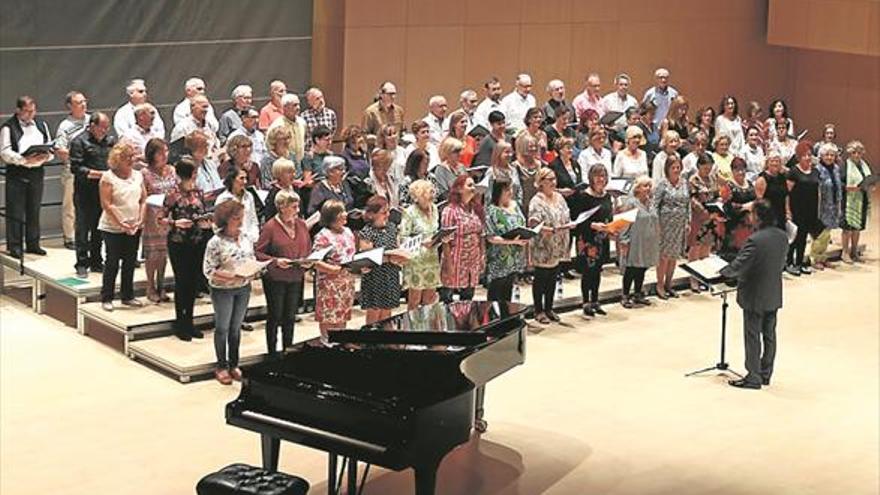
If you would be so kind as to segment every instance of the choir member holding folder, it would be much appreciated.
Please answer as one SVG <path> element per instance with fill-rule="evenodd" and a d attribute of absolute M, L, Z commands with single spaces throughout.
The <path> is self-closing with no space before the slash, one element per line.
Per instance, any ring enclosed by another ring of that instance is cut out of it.
<path fill-rule="evenodd" d="M 350 319 L 354 296 L 354 282 L 352 274 L 347 270 L 343 269 L 342 265 L 351 262 L 356 252 L 356 243 L 354 233 L 346 226 L 347 216 L 345 204 L 335 199 L 327 199 L 320 208 L 320 220 L 323 227 L 314 239 L 313 249 L 317 250 L 332 247 L 333 249 L 327 261 L 320 261 L 315 264 L 318 271 L 315 298 L 315 318 L 319 323 L 321 335 L 326 339 L 329 331 L 344 328 Z"/>
<path fill-rule="evenodd" d="M 496 180 L 493 184 L 491 195 L 491 203 L 486 212 L 486 232 L 487 236 L 486 259 L 486 278 L 488 285 L 487 301 L 511 301 L 517 274 L 525 270 L 525 247 L 536 232 L 525 228 L 526 224 L 525 218 L 517 202 L 513 200 L 513 191 L 511 183 L 505 180 Z M 511 238 L 510 233 L 515 234 Z"/>
<path fill-rule="evenodd" d="M 553 299 L 559 271 L 559 264 L 570 257 L 570 215 L 567 203 L 562 195 L 556 191 L 556 176 L 552 169 L 543 166 L 536 172 L 535 179 L 538 190 L 529 205 L 529 225 L 533 227 L 543 223 L 541 234 L 532 239 L 531 252 L 534 269 L 534 282 L 532 288 L 536 321 L 542 324 L 549 324 L 551 320 L 558 322 L 559 318 L 553 310 Z"/>
<path fill-rule="evenodd" d="M 433 241 L 439 230 L 439 219 L 438 208 L 435 202 L 435 189 L 430 180 L 420 179 L 413 182 L 409 187 L 409 196 L 414 202 L 404 210 L 400 227 L 400 236 L 404 244 L 412 244 L 412 257 L 403 270 L 404 283 L 408 290 L 407 296 L 408 310 L 416 309 L 421 305 L 434 304 L 437 299 L 437 289 L 440 284 L 440 267 L 438 255 Z"/>
<path fill-rule="evenodd" d="M 251 290 L 251 276 L 240 269 L 256 262 L 253 247 L 253 241 L 248 238 L 243 229 L 245 207 L 240 201 L 226 201 L 216 206 L 214 213 L 214 221 L 217 234 L 208 242 L 203 265 L 203 271 L 210 284 L 215 323 L 214 344 L 217 361 L 215 377 L 221 384 L 230 385 L 232 380 L 241 380 L 241 371 L 238 367 L 239 357 L 240 331 L 248 306 Z"/>
<path fill-rule="evenodd" d="M 146 298 L 154 303 L 169 302 L 170 298 L 165 293 L 165 289 L 163 285 L 167 256 L 167 245 L 168 223 L 165 217 L 165 212 L 161 202 L 157 205 L 151 205 L 149 201 L 146 209 L 142 239 L 142 249 L 145 262 L 147 281 Z M 144 153 L 147 166 L 142 172 L 145 186 L 148 196 L 158 195 L 163 196 L 177 189 L 177 177 L 173 168 L 168 163 L 168 148 L 165 142 L 160 138 L 152 138 L 146 144 Z"/>
<path fill-rule="evenodd" d="M 298 216 L 302 203 L 300 197 L 294 192 L 281 188 L 273 197 L 273 208 L 276 212 L 264 225 L 255 247 L 256 260 L 269 261 L 268 270 L 262 279 L 267 303 L 266 341 L 268 354 L 272 356 L 277 355 L 277 333 L 280 326 L 282 335 L 282 348 L 286 349 L 293 344 L 294 328 L 297 308 L 303 288 L 304 271 L 302 266 L 294 262 L 309 255 L 311 242 L 305 221 Z M 280 162 L 292 163 L 285 159 L 278 159 L 274 167 Z"/>
<path fill-rule="evenodd" d="M 483 239 L 484 231 L 484 212 L 477 196 L 474 181 L 467 173 L 456 177 L 449 187 L 449 205 L 442 211 L 441 228 L 456 227 L 455 234 L 449 242 L 445 242 L 441 251 L 441 279 L 443 286 L 441 290 L 441 301 L 452 302 L 453 292 L 457 292 L 462 300 L 471 300 L 484 268 L 485 256 Z"/>
<path fill-rule="evenodd" d="M 366 324 L 390 317 L 392 310 L 398 307 L 401 293 L 400 270 L 398 263 L 402 263 L 401 258 L 394 254 L 390 255 L 398 246 L 398 238 L 397 225 L 389 221 L 390 210 L 388 201 L 384 196 L 374 195 L 367 201 L 365 213 L 367 225 L 359 232 L 359 249 L 366 250 L 383 249 L 388 262 L 381 258 L 382 263 L 363 275 L 360 294 L 360 306 L 366 310 Z"/>
<path fill-rule="evenodd" d="M 590 167 L 587 174 L 589 186 L 585 192 L 584 207 L 589 211 L 598 208 L 590 218 L 575 228 L 578 258 L 578 264 L 582 275 L 581 288 L 584 315 L 591 317 L 597 314 L 606 315 L 605 311 L 599 306 L 599 292 L 603 264 L 608 262 L 610 249 L 609 240 L 612 234 L 608 228 L 608 224 L 612 219 L 613 209 L 611 195 L 605 190 L 608 182 L 608 169 L 599 162 Z"/>

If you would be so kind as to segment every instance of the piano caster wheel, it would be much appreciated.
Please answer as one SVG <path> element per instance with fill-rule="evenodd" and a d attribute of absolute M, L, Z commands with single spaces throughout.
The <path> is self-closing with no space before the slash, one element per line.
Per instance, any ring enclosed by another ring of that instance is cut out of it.
<path fill-rule="evenodd" d="M 487 431 L 488 425 L 487 421 L 483 419 L 476 419 L 474 423 L 474 430 L 479 433 L 483 433 Z"/>

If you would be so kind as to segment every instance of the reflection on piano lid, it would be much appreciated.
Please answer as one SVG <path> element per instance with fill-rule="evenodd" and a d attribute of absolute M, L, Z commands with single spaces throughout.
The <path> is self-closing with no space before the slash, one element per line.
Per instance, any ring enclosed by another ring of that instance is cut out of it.
<path fill-rule="evenodd" d="M 399 350 L 401 345 L 408 346 L 405 350 L 441 350 L 437 346 L 448 346 L 448 350 L 453 351 L 460 347 L 478 345 L 491 341 L 497 332 L 506 327 L 504 323 L 524 315 L 527 307 L 516 303 L 477 301 L 461 301 L 448 304 L 438 303 L 421 307 L 375 323 L 364 326 L 359 330 L 330 331 L 328 339 L 329 343 L 342 344 L 347 347 L 376 346 L 390 345 Z"/>

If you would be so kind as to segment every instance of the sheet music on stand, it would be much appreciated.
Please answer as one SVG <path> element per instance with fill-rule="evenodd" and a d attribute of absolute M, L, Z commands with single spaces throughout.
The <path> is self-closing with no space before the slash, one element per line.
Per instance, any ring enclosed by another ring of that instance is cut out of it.
<path fill-rule="evenodd" d="M 688 262 L 681 265 L 682 268 L 706 285 L 712 288 L 713 295 L 728 292 L 736 289 L 722 285 L 727 279 L 719 272 L 729 264 L 717 255 L 710 255 L 709 257 L 698 260 Z"/>

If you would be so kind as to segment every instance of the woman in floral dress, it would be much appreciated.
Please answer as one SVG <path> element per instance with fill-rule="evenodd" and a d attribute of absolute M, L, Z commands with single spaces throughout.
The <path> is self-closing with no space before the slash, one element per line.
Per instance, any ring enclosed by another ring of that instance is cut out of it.
<path fill-rule="evenodd" d="M 517 273 L 522 273 L 525 268 L 525 247 L 530 241 L 518 239 L 504 239 L 502 235 L 518 227 L 525 227 L 526 223 L 524 215 L 518 205 L 513 199 L 514 194 L 511 182 L 502 179 L 494 181 L 491 193 L 491 202 L 486 213 L 486 232 L 487 236 L 486 261 L 486 278 L 488 286 L 487 301 L 511 301 Z"/>
<path fill-rule="evenodd" d="M 718 201 L 720 194 L 718 181 L 711 173 L 713 166 L 712 158 L 705 154 L 701 154 L 697 160 L 697 172 L 692 175 L 688 182 L 691 201 L 691 207 L 690 228 L 688 234 L 688 261 L 694 261 L 708 257 L 712 250 L 723 236 L 724 228 L 723 220 L 716 213 L 712 213 L 707 209 L 707 205 Z M 691 278 L 691 290 L 695 293 L 702 292 L 696 279 Z"/>
<path fill-rule="evenodd" d="M 443 211 L 441 217 L 441 228 L 456 227 L 455 233 L 448 242 L 444 242 L 441 251 L 441 301 L 452 302 L 453 292 L 457 292 L 462 300 L 471 300 L 484 268 L 485 258 L 483 237 L 484 233 L 484 213 L 481 205 L 476 197 L 476 188 L 472 178 L 465 174 L 455 178 L 450 187 L 449 194 L 449 204 Z"/>
<path fill-rule="evenodd" d="M 534 281 L 532 289 L 536 322 L 543 324 L 549 324 L 551 320 L 557 322 L 561 320 L 553 310 L 553 301 L 556 284 L 559 274 L 559 263 L 570 258 L 570 212 L 564 197 L 556 191 L 556 174 L 548 167 L 542 167 L 536 174 L 535 179 L 539 190 L 531 200 L 529 206 L 529 225 L 534 226 L 543 223 L 540 234 L 532 239 L 531 248 L 532 262 L 534 266 Z"/>
<path fill-rule="evenodd" d="M 351 317 L 354 295 L 354 282 L 352 274 L 340 266 L 351 261 L 356 251 L 356 244 L 354 234 L 346 225 L 347 215 L 344 204 L 340 201 L 331 199 L 324 202 L 320 210 L 321 223 L 324 227 L 315 237 L 312 250 L 319 250 L 332 246 L 333 250 L 326 262 L 320 262 L 316 264 L 318 271 L 315 310 L 315 318 L 319 323 L 321 335 L 326 339 L 329 331 L 344 328 Z"/>
<path fill-rule="evenodd" d="M 168 250 L 167 246 L 168 226 L 163 206 L 147 205 L 142 240 L 142 247 L 147 279 L 147 297 L 152 303 L 167 302 L 171 300 L 165 293 L 163 282 Z M 177 190 L 178 180 L 173 167 L 168 164 L 168 147 L 161 138 L 153 138 L 145 145 L 145 159 L 148 165 L 142 172 L 147 195 L 168 194 Z"/>
<path fill-rule="evenodd" d="M 678 297 L 672 287 L 672 280 L 677 260 L 683 256 L 685 251 L 686 231 L 689 215 L 690 199 L 687 182 L 682 175 L 682 163 L 676 153 L 667 157 L 663 166 L 663 177 L 657 183 L 655 199 L 660 228 L 660 248 L 659 259 L 656 271 L 657 275 L 656 291 L 659 298 Z"/>
<path fill-rule="evenodd" d="M 413 182 L 409 188 L 409 196 L 414 202 L 404 210 L 400 227 L 401 244 L 412 237 L 419 237 L 419 245 L 409 262 L 404 266 L 403 273 L 404 284 L 408 291 L 407 295 L 408 309 L 413 310 L 422 305 L 434 304 L 437 300 L 437 289 L 440 284 L 440 268 L 437 250 L 431 246 L 431 239 L 438 231 L 439 219 L 438 210 L 434 202 L 434 186 L 429 180 L 420 179 Z"/>

